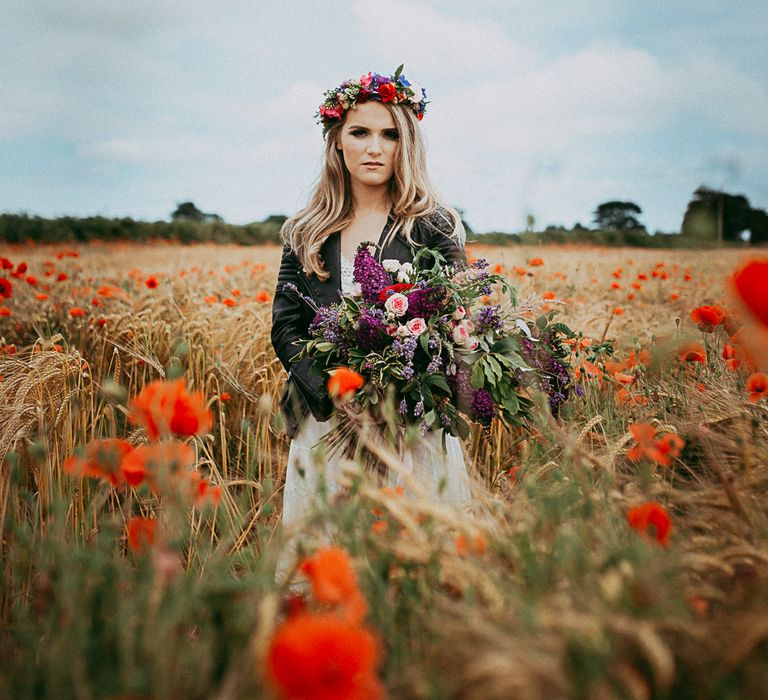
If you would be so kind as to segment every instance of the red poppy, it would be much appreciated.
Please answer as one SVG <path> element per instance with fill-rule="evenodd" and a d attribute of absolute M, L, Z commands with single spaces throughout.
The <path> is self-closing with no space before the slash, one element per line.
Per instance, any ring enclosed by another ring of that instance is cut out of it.
<path fill-rule="evenodd" d="M 68 312 L 71 317 L 80 317 L 84 316 L 84 312 L 85 313 L 83 309 L 79 307 L 71 307 Z"/>
<path fill-rule="evenodd" d="M 0 277 L 0 297 L 5 298 L 11 298 L 12 294 L 12 284 L 8 279 L 4 277 Z"/>
<path fill-rule="evenodd" d="M 392 294 L 397 293 L 402 293 L 407 290 L 413 287 L 415 285 L 408 283 L 400 283 L 392 285 L 386 287 L 381 291 L 379 296 L 379 300 L 383 302 Z"/>
<path fill-rule="evenodd" d="M 159 283 L 157 277 L 153 275 L 154 276 L 151 276 L 145 280 L 145 284 L 148 288 L 153 289 L 158 287 Z"/>
<path fill-rule="evenodd" d="M 695 342 L 690 342 L 682 344 L 678 348 L 678 357 L 681 362 L 695 362 L 706 363 L 706 352 L 704 347 L 701 343 Z"/>
<path fill-rule="evenodd" d="M 116 486 L 125 480 L 132 485 L 141 482 L 133 482 L 128 476 L 125 470 L 127 456 L 133 451 L 133 447 L 125 440 L 110 438 L 98 440 L 93 440 L 86 445 L 84 457 L 68 457 L 63 464 L 63 470 L 67 473 L 74 476 L 96 478 L 103 478 Z"/>
<path fill-rule="evenodd" d="M 317 551 L 314 557 L 305 559 L 300 565 L 300 571 L 310 579 L 315 599 L 319 603 L 338 607 L 351 622 L 356 623 L 361 622 L 368 610 L 367 603 L 358 588 L 357 579 L 348 554 L 343 548 L 332 546 Z"/>
<path fill-rule="evenodd" d="M 533 258 L 528 261 L 529 266 L 535 267 L 536 266 L 541 266 L 545 263 L 544 262 L 542 258 L 536 257 L 538 258 Z"/>
<path fill-rule="evenodd" d="M 270 682 L 283 698 L 294 700 L 376 700 L 383 697 L 383 690 L 376 676 L 376 670 L 380 657 L 380 644 L 370 631 L 330 613 L 299 612 L 287 618 L 278 629 L 271 642 L 267 659 L 268 675 Z"/>
<path fill-rule="evenodd" d="M 341 367 L 329 371 L 330 377 L 327 383 L 328 394 L 332 397 L 344 401 L 348 399 L 360 388 L 364 385 L 365 381 L 364 377 L 352 369 L 345 367 Z"/>
<path fill-rule="evenodd" d="M 145 386 L 141 392 L 129 402 L 129 421 L 136 425 L 144 426 L 152 440 L 170 432 L 182 436 L 187 436 L 206 433 L 211 429 L 212 417 L 201 392 L 187 392 L 183 377 L 175 380 L 156 380 Z"/>
<path fill-rule="evenodd" d="M 749 401 L 755 403 L 767 397 L 768 397 L 768 375 L 761 372 L 755 372 L 748 377 L 746 387 L 749 394 Z"/>
<path fill-rule="evenodd" d="M 271 298 L 268 292 L 263 290 L 258 292 L 255 298 L 256 302 L 265 303 L 270 302 Z"/>
<path fill-rule="evenodd" d="M 708 306 L 701 306 L 693 310 L 690 315 L 692 321 L 697 324 L 699 329 L 704 332 L 710 332 L 714 331 L 715 326 L 719 325 L 723 322 L 727 315 L 727 311 L 721 307 L 716 305 L 710 305 Z"/>
<path fill-rule="evenodd" d="M 661 504 L 654 502 L 647 502 L 630 509 L 626 515 L 628 524 L 645 538 L 664 546 L 668 545 L 672 527 L 671 519 L 667 511 Z"/>
<path fill-rule="evenodd" d="M 129 547 L 135 554 L 143 551 L 154 543 L 157 523 L 157 519 L 153 518 L 138 516 L 134 516 L 127 521 L 126 526 L 126 534 Z"/>
<path fill-rule="evenodd" d="M 678 458 L 685 444 L 684 440 L 675 434 L 667 434 L 657 441 L 655 427 L 647 423 L 635 423 L 629 426 L 630 431 L 636 443 L 627 454 L 630 460 L 637 462 L 646 457 L 662 466 L 669 467 L 672 458 Z"/>
<path fill-rule="evenodd" d="M 744 303 L 754 315 L 758 319 L 764 324 L 768 326 L 768 285 L 768 259 L 750 261 L 734 273 L 732 281 L 736 291 Z"/>

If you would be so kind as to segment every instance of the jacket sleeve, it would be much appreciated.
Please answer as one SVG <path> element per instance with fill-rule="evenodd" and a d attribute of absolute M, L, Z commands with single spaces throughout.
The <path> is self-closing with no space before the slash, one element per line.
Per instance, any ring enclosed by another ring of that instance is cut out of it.
<path fill-rule="evenodd" d="M 323 421 L 328 419 L 333 411 L 333 405 L 328 395 L 324 378 L 315 366 L 312 358 L 307 357 L 297 362 L 291 362 L 291 358 L 299 352 L 301 347 L 296 341 L 308 337 L 307 314 L 302 307 L 307 304 L 297 293 L 284 290 L 282 286 L 289 282 L 301 290 L 298 259 L 289 246 L 284 245 L 272 307 L 271 343 L 279 360 L 289 373 L 289 381 L 293 381 L 296 388 L 316 419 Z"/>
<path fill-rule="evenodd" d="M 453 231 L 452 220 L 446 210 L 442 209 L 437 214 L 424 221 L 423 225 L 425 230 L 425 242 L 428 247 L 441 253 L 449 264 L 454 264 L 459 268 L 465 268 L 467 264 L 467 255 L 463 241 L 459 241 L 452 235 Z"/>

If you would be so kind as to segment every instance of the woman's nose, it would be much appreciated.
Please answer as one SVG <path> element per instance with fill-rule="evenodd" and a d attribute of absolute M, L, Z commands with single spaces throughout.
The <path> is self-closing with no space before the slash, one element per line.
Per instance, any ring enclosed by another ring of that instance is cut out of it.
<path fill-rule="evenodd" d="M 369 144 L 367 151 L 372 154 L 381 153 L 381 149 L 378 137 L 374 136 Z"/>

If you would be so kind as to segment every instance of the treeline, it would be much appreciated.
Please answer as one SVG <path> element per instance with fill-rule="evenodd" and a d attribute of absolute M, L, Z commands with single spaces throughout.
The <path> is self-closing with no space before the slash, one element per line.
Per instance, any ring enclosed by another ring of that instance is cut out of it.
<path fill-rule="evenodd" d="M 81 218 L 67 216 L 51 219 L 23 214 L 0 214 L 0 240 L 10 243 L 64 243 L 102 241 L 121 241 L 144 242 L 162 240 L 187 244 L 200 242 L 229 243 L 248 245 L 278 242 L 280 226 L 285 217 L 270 217 L 266 220 L 245 225 L 234 225 L 219 221 L 197 221 L 177 219 L 170 222 L 160 221 L 151 222 L 137 221 L 129 217 L 111 219 L 100 216 Z"/>
<path fill-rule="evenodd" d="M 550 227 L 540 233 L 532 231 L 515 234 L 496 232 L 481 234 L 468 234 L 467 241 L 495 245 L 517 245 L 588 244 L 620 247 L 625 246 L 659 248 L 711 247 L 717 245 L 715 241 L 696 240 L 677 234 L 668 234 L 658 233 L 652 236 L 644 229 L 570 229 Z"/>

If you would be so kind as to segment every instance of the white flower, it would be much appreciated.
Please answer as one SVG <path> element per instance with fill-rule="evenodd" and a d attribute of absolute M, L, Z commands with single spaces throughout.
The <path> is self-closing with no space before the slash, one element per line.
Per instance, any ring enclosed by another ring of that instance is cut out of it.
<path fill-rule="evenodd" d="M 475 328 L 475 326 L 472 320 L 468 318 L 464 318 L 466 319 L 462 320 L 460 325 L 462 325 L 466 328 L 469 333 L 473 332 Z"/>
<path fill-rule="evenodd" d="M 469 336 L 464 346 L 471 351 L 475 351 L 479 346 L 479 339 L 473 336 Z"/>
<path fill-rule="evenodd" d="M 400 293 L 394 293 L 387 298 L 385 302 L 385 308 L 399 317 L 404 315 L 408 308 L 408 300 L 406 296 Z"/>
<path fill-rule="evenodd" d="M 419 84 L 415 82 L 410 82 L 410 87 L 413 91 L 414 95 L 409 98 L 411 102 L 417 105 L 420 103 L 423 98 L 423 88 Z"/>
<path fill-rule="evenodd" d="M 427 327 L 426 323 L 423 318 L 417 317 L 410 320 L 407 324 L 408 329 L 412 335 L 417 336 L 421 334 L 426 331 Z"/>
<path fill-rule="evenodd" d="M 394 334 L 402 338 L 407 337 L 412 334 L 407 325 L 400 324 Z"/>
<path fill-rule="evenodd" d="M 360 283 L 359 282 L 355 282 L 353 286 L 353 288 L 352 293 L 354 297 L 361 297 L 362 295 L 362 288 Z"/>
<path fill-rule="evenodd" d="M 465 308 L 461 305 L 459 305 L 453 314 L 453 320 L 459 321 L 465 317 L 466 313 Z"/>
<path fill-rule="evenodd" d="M 456 344 L 463 345 L 467 341 L 469 337 L 469 333 L 464 325 L 457 325 L 452 332 L 452 338 Z"/>
<path fill-rule="evenodd" d="M 398 282 L 403 283 L 407 283 L 413 271 L 413 267 L 410 262 L 406 262 L 399 266 L 399 270 L 397 274 L 397 278 Z"/>
<path fill-rule="evenodd" d="M 400 261 L 396 259 L 386 259 L 382 261 L 382 265 L 386 271 L 391 273 L 396 272 L 400 269 Z"/>

